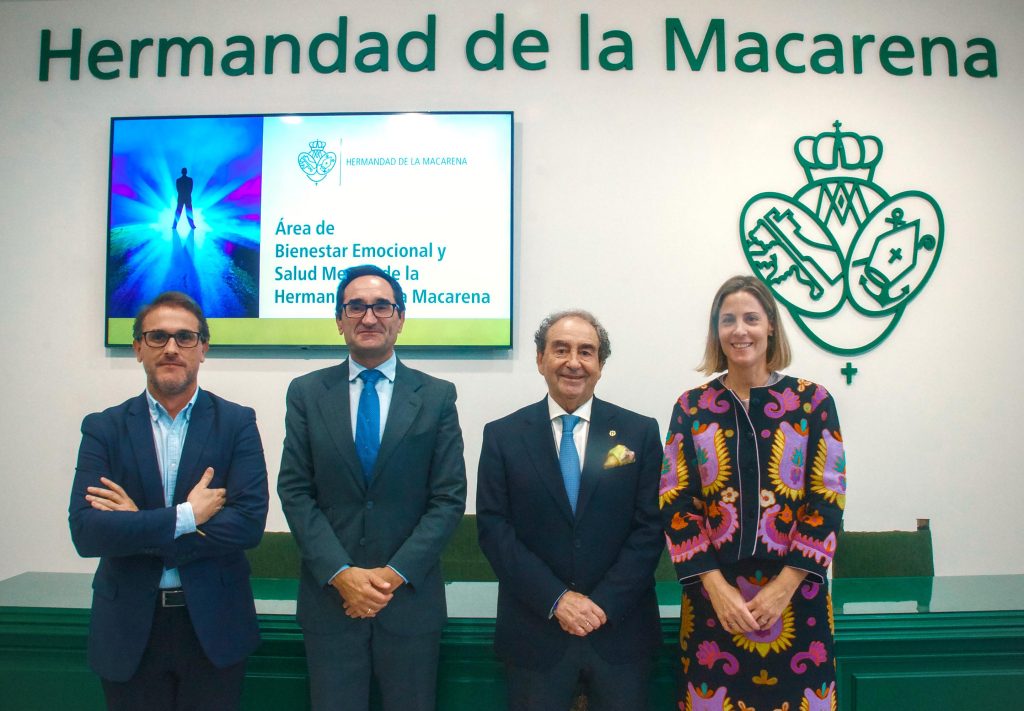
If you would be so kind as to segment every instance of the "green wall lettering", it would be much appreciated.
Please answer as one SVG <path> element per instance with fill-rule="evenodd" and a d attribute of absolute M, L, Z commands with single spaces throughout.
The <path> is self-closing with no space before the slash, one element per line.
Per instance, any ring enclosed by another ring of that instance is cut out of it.
<path fill-rule="evenodd" d="M 976 78 L 997 76 L 996 46 L 990 40 L 983 38 L 975 38 L 966 43 L 968 48 L 981 47 L 982 51 L 969 55 L 965 61 L 964 69 L 969 76 Z"/>
<path fill-rule="evenodd" d="M 802 73 L 806 71 L 805 65 L 797 65 L 792 63 L 787 59 L 786 52 L 786 48 L 790 42 L 802 42 L 805 36 L 801 33 L 788 33 L 779 40 L 776 46 L 776 58 L 780 65 L 786 72 L 795 73 Z"/>
<path fill-rule="evenodd" d="M 893 59 L 914 59 L 914 48 L 909 39 L 899 35 L 894 35 L 883 40 L 879 49 L 879 60 L 883 68 L 889 73 L 900 76 L 910 75 L 913 71 L 913 66 L 910 64 L 900 67 L 893 63 Z"/>
<path fill-rule="evenodd" d="M 620 44 L 604 46 L 599 55 L 599 63 L 603 69 L 612 71 L 633 69 L 633 49 L 632 40 L 629 34 L 620 30 L 609 30 L 601 36 L 606 40 L 618 39 Z M 613 60 L 615 55 L 621 55 L 621 59 Z"/>
<path fill-rule="evenodd" d="M 297 38 L 293 35 L 289 34 L 284 34 L 280 35 L 266 35 L 265 40 L 265 49 L 264 70 L 267 75 L 273 74 L 274 69 L 275 53 L 278 46 L 282 44 L 287 44 L 291 50 L 291 54 L 290 69 L 292 74 L 298 74 L 300 70 L 300 45 Z"/>
<path fill-rule="evenodd" d="M 505 17 L 502 12 L 495 15 L 495 30 L 481 29 L 472 33 L 466 41 L 466 58 L 471 67 L 477 71 L 504 70 L 505 64 Z M 512 43 L 512 57 L 517 66 L 528 71 L 535 71 L 546 67 L 546 60 L 532 60 L 527 58 L 526 54 L 546 53 L 548 49 L 548 40 L 540 30 L 528 29 L 517 34 Z M 486 58 L 481 59 L 479 44 L 481 40 L 485 42 L 483 49 Z"/>
<path fill-rule="evenodd" d="M 225 53 L 221 60 L 221 71 L 228 76 L 254 75 L 255 71 L 255 45 L 249 37 L 236 35 L 228 38 L 227 43 L 228 47 L 236 44 L 241 45 L 241 49 Z M 240 60 L 240 66 L 234 66 L 235 60 Z"/>
<path fill-rule="evenodd" d="M 202 75 L 211 76 L 217 67 L 224 77 L 254 76 L 259 68 L 269 76 L 279 69 L 300 74 L 304 55 L 312 71 L 318 74 L 347 73 L 350 61 L 357 72 L 370 73 L 391 71 L 394 59 L 405 72 L 437 71 L 437 15 L 427 14 L 425 28 L 408 31 L 397 37 L 373 29 L 360 33 L 354 56 L 349 56 L 349 16 L 337 16 L 337 30 L 318 33 L 305 43 L 294 34 L 264 34 L 262 46 L 249 35 L 232 34 L 218 46 L 207 36 L 129 39 L 101 38 L 86 45 L 82 28 L 72 28 L 66 42 L 55 38 L 51 29 L 40 30 L 39 81 L 48 82 L 55 70 L 72 81 L 80 80 L 83 50 L 89 75 L 104 82 L 125 76 L 123 64 L 128 61 L 127 77 L 138 78 L 149 48 L 155 48 L 155 59 L 147 62 L 148 71 L 160 78 L 168 77 L 169 65 L 180 55 L 179 76 L 191 76 L 194 61 L 202 61 Z M 976 37 L 961 44 L 946 36 L 923 36 L 917 39 L 898 34 L 879 38 L 872 34 L 842 36 L 832 33 L 816 34 L 810 42 L 804 32 L 788 31 L 776 38 L 750 29 L 727 39 L 725 18 L 711 18 L 698 32 L 689 32 L 680 17 L 667 17 L 665 23 L 665 70 L 674 71 L 685 66 L 691 71 L 727 72 L 730 53 L 736 71 L 763 75 L 775 67 L 792 74 L 842 75 L 850 65 L 854 74 L 864 74 L 866 53 L 870 66 L 889 75 L 958 76 L 961 68 L 970 78 L 994 78 L 998 76 L 997 48 L 990 38 Z M 549 67 L 550 38 L 538 27 L 506 32 L 506 13 L 495 13 L 493 26 L 474 30 L 465 41 L 465 58 L 473 71 L 503 71 L 509 57 L 520 70 L 539 71 Z M 633 35 L 623 29 L 609 29 L 592 43 L 590 14 L 579 14 L 579 70 L 588 72 L 594 59 L 603 71 L 634 71 L 636 51 Z M 877 64 L 871 62 L 876 49 Z"/>
<path fill-rule="evenodd" d="M 524 56 L 529 53 L 547 53 L 549 48 L 546 36 L 538 30 L 528 29 L 518 34 L 513 41 L 512 49 L 514 61 L 523 69 L 532 71 L 541 70 L 546 67 L 546 60 L 530 61 Z"/>
<path fill-rule="evenodd" d="M 667 18 L 665 22 L 666 30 L 666 68 L 670 71 L 676 70 L 676 55 L 675 46 L 677 42 L 684 54 L 691 71 L 701 71 L 712 42 L 715 42 L 716 64 L 717 71 L 722 72 L 726 70 L 725 53 L 725 23 L 723 19 L 714 19 L 709 22 L 699 53 L 694 53 L 682 23 L 678 18 Z"/>
<path fill-rule="evenodd" d="M 732 50 L 735 68 L 746 73 L 766 73 L 771 69 L 770 60 L 773 54 L 778 65 L 785 72 L 797 74 L 806 73 L 807 65 L 793 61 L 798 45 L 805 43 L 805 34 L 790 31 L 774 41 L 774 53 L 771 39 L 756 31 L 745 31 L 737 34 L 735 46 L 727 46 L 724 19 L 713 19 L 708 23 L 699 51 L 695 50 L 680 18 L 667 18 L 665 22 L 666 38 L 666 70 L 675 71 L 679 65 L 679 49 L 691 71 L 702 71 L 713 46 L 716 60 L 715 69 L 720 72 L 726 71 L 726 54 Z M 946 51 L 946 73 L 953 78 L 958 75 L 956 44 L 948 37 L 921 37 L 919 54 L 912 39 L 901 35 L 884 37 L 878 45 L 878 66 L 889 75 L 904 76 L 919 72 L 930 77 L 935 69 L 944 65 L 935 62 L 934 55 L 938 46 Z M 847 55 L 843 39 L 831 32 L 813 36 L 813 52 L 808 63 L 814 74 L 842 74 L 846 73 Z M 997 77 L 997 56 L 994 42 L 985 38 L 975 38 L 966 42 L 967 47 L 980 49 L 965 60 L 963 69 L 972 77 Z M 849 39 L 854 74 L 863 74 L 865 49 L 879 41 L 874 34 L 854 35 Z M 582 68 L 587 68 L 585 59 Z"/>
<path fill-rule="evenodd" d="M 88 56 L 88 67 L 91 74 L 101 80 L 111 80 L 117 78 L 120 74 L 120 69 L 112 69 L 108 71 L 102 70 L 100 64 L 114 62 L 119 63 L 123 61 L 123 53 L 119 44 L 111 40 L 101 40 L 90 48 Z"/>
<path fill-rule="evenodd" d="M 742 42 L 749 41 L 753 42 L 753 46 L 742 48 L 737 51 L 735 58 L 735 64 L 738 70 L 750 73 L 757 72 L 769 72 L 768 42 L 764 35 L 754 32 L 744 32 L 739 35 L 738 40 Z"/>
<path fill-rule="evenodd" d="M 388 71 L 388 44 L 386 36 L 378 32 L 367 32 L 359 35 L 359 41 L 364 44 L 376 41 L 376 45 L 363 46 L 355 55 L 354 62 L 358 72 L 371 73 L 377 71 Z"/>
<path fill-rule="evenodd" d="M 153 38 L 144 38 L 142 39 L 132 39 L 130 47 L 130 63 L 129 74 L 130 78 L 139 78 L 139 66 L 142 50 L 146 48 L 155 46 Z"/>
<path fill-rule="evenodd" d="M 65 50 L 53 49 L 51 45 L 52 34 L 49 29 L 42 30 L 40 44 L 40 58 L 39 81 L 49 81 L 49 75 L 50 61 L 54 59 L 70 59 L 69 78 L 73 80 L 79 80 L 82 37 L 82 30 L 75 27 L 72 31 L 71 47 Z"/>
<path fill-rule="evenodd" d="M 207 37 L 199 36 L 191 40 L 186 40 L 181 37 L 161 38 L 157 44 L 158 58 L 157 76 L 166 77 L 168 59 L 172 49 L 177 47 L 180 51 L 181 59 L 180 64 L 181 76 L 190 76 L 192 50 L 199 46 L 203 47 L 203 74 L 210 77 L 213 72 L 213 50 L 212 43 Z"/>
<path fill-rule="evenodd" d="M 838 36 L 831 34 L 822 34 L 814 36 L 814 45 L 827 44 L 828 46 L 818 48 L 812 55 L 810 61 L 813 72 L 820 74 L 836 73 L 841 75 L 844 71 L 844 64 L 842 42 Z"/>
<path fill-rule="evenodd" d="M 317 72 L 323 74 L 338 72 L 345 73 L 347 64 L 347 16 L 338 16 L 338 34 L 326 33 L 319 34 L 309 43 L 308 54 L 311 67 Z M 326 44 L 334 45 L 335 59 L 330 63 L 323 63 L 320 58 L 320 48 Z"/>
<path fill-rule="evenodd" d="M 585 71 L 589 70 L 589 15 L 585 13 L 580 15 L 580 69 Z"/>
<path fill-rule="evenodd" d="M 854 35 L 853 42 L 854 74 L 863 74 L 863 51 L 866 45 L 873 43 L 877 40 L 874 35 Z"/>
<path fill-rule="evenodd" d="M 493 69 L 504 70 L 504 13 L 498 13 L 495 18 L 495 31 L 481 29 L 472 33 L 467 40 L 466 47 L 466 54 L 467 60 L 472 68 L 478 71 L 487 71 Z M 482 39 L 494 47 L 489 59 L 481 60 L 478 54 L 478 45 Z"/>
<path fill-rule="evenodd" d="M 957 76 L 958 72 L 956 52 L 955 46 L 949 38 L 943 37 L 938 37 L 934 38 L 924 37 L 922 40 L 922 50 L 923 72 L 924 76 L 931 76 L 933 68 L 933 51 L 936 46 L 940 46 L 944 48 L 946 54 L 948 75 L 952 77 Z"/>
<path fill-rule="evenodd" d="M 425 32 L 413 30 L 402 35 L 397 46 L 397 57 L 402 68 L 409 72 L 430 71 L 436 71 L 436 16 L 430 13 L 427 17 L 427 28 Z M 409 58 L 409 47 L 417 42 L 422 42 L 424 49 L 423 59 L 417 63 Z"/>

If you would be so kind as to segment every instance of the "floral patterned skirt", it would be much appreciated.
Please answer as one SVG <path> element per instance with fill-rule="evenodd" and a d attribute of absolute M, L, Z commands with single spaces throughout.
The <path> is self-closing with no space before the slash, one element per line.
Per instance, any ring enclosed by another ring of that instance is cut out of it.
<path fill-rule="evenodd" d="M 800 585 L 780 619 L 769 630 L 735 634 L 727 633 L 719 622 L 703 585 L 699 583 L 684 586 L 681 604 L 680 655 L 682 670 L 679 697 L 679 711 L 834 711 L 837 707 L 833 647 L 834 625 L 831 600 L 826 586 L 808 580 Z M 722 574 L 749 599 L 781 570 L 781 563 L 749 559 L 723 567 Z"/>

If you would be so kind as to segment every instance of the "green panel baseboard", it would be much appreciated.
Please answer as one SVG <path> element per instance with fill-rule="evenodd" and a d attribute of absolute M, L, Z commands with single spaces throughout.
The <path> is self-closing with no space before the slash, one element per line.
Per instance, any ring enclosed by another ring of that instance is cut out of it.
<path fill-rule="evenodd" d="M 920 579 L 837 580 L 833 582 L 840 709 L 844 711 L 897 711 L 1017 708 L 1024 676 L 1024 575 Z M 91 575 L 27 572 L 0 583 L 0 707 L 17 711 L 102 710 L 103 704 L 100 682 L 86 667 L 85 655 Z M 437 707 L 443 711 L 504 711 L 504 669 L 492 650 L 496 584 L 483 582 L 455 582 L 448 585 L 450 620 L 443 631 Z M 248 711 L 300 711 L 309 707 L 305 659 L 301 632 L 294 617 L 295 579 L 253 579 L 263 643 L 249 661 L 242 707 Z M 652 678 L 652 709 L 674 709 L 679 584 L 658 582 L 663 644 Z"/>

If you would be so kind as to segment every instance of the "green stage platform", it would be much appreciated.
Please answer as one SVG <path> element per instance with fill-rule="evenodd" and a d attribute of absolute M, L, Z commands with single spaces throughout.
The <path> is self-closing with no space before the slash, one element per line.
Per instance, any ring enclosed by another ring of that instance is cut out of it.
<path fill-rule="evenodd" d="M 841 709 L 863 711 L 1020 708 L 1024 685 L 1024 575 L 917 578 L 847 578 L 833 581 Z M 103 709 L 100 682 L 86 669 L 85 654 L 91 574 L 25 573 L 0 582 L 0 707 L 13 711 Z M 450 618 L 443 635 L 439 693 L 439 710 L 499 711 L 504 708 L 502 669 L 491 648 L 496 601 L 495 582 L 455 582 L 447 585 Z M 300 631 L 294 619 L 296 581 L 291 579 L 253 579 L 264 642 L 249 663 L 244 700 L 246 710 L 292 711 L 308 708 L 304 655 Z M 678 631 L 679 586 L 671 582 L 658 582 L 664 641 L 654 681 L 654 709 L 674 709 L 675 641 Z"/>

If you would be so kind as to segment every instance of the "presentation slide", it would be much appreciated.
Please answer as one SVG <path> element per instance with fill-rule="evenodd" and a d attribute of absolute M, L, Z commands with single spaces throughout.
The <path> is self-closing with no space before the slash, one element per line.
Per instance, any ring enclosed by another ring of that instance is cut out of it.
<path fill-rule="evenodd" d="M 131 344 L 131 324 L 139 308 L 164 290 L 183 290 L 199 302 L 210 321 L 213 345 L 258 346 L 338 346 L 339 338 L 334 318 L 337 285 L 346 267 L 371 262 L 392 273 L 406 293 L 407 320 L 398 345 L 425 347 L 511 347 L 513 116 L 511 112 L 418 113 L 130 118 L 112 118 L 108 247 L 106 344 L 112 346 Z"/>

